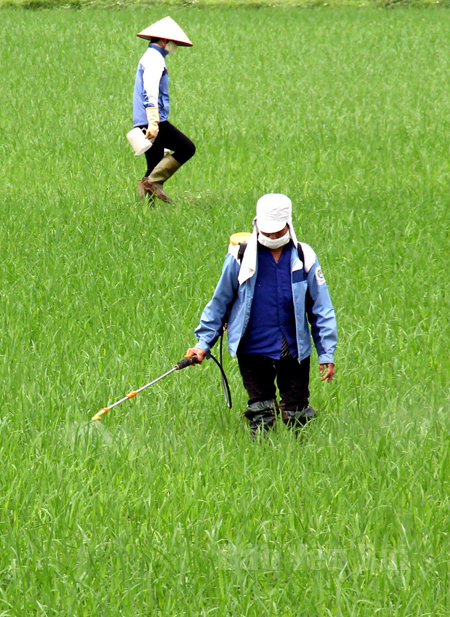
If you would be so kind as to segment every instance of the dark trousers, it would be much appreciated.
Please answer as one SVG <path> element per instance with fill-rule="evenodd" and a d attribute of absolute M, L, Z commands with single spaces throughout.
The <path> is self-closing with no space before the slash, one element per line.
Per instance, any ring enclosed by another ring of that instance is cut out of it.
<path fill-rule="evenodd" d="M 280 406 L 281 410 L 297 411 L 305 409 L 309 403 L 309 384 L 310 356 L 300 363 L 290 355 L 279 360 L 275 360 L 265 356 L 253 354 L 238 353 L 238 361 L 243 383 L 249 398 L 249 405 L 255 402 L 267 400 L 276 398 L 275 380 L 276 380 L 281 400 Z"/>
<path fill-rule="evenodd" d="M 145 152 L 147 164 L 147 170 L 144 177 L 148 177 L 156 166 L 164 156 L 164 149 L 166 148 L 173 151 L 173 156 L 181 166 L 194 155 L 196 148 L 193 142 L 186 136 L 168 121 L 159 122 L 159 132 L 151 148 Z"/>

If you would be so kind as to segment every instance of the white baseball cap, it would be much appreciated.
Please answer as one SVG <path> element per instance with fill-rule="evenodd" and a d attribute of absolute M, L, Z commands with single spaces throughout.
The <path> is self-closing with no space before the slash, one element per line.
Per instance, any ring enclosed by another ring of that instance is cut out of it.
<path fill-rule="evenodd" d="M 275 233 L 282 230 L 286 224 L 290 222 L 292 217 L 292 202 L 285 194 L 271 193 L 262 196 L 257 203 L 256 223 L 259 230 L 264 233 Z"/>

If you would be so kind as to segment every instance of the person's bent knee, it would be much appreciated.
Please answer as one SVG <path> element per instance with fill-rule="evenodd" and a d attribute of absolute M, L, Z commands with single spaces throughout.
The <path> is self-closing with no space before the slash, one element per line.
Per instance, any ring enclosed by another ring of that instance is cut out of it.
<path fill-rule="evenodd" d="M 185 144 L 183 142 L 183 147 L 177 148 L 173 155 L 175 159 L 180 165 L 184 165 L 190 158 L 192 158 L 196 151 L 196 147 L 195 144 L 186 138 Z"/>
<path fill-rule="evenodd" d="M 189 140 L 189 143 L 187 144 L 186 145 L 185 153 L 184 153 L 186 161 L 193 157 L 196 151 L 196 147 L 194 143 L 193 142 Z"/>

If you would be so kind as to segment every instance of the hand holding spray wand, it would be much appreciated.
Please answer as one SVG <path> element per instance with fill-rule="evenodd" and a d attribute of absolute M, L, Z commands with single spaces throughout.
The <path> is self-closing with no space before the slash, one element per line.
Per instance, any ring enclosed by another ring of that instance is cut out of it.
<path fill-rule="evenodd" d="M 134 397 L 142 391 L 164 378 L 173 372 L 199 363 L 196 355 L 189 357 L 185 357 L 180 361 L 170 370 L 164 374 L 147 384 L 136 390 L 131 392 L 127 395 L 121 399 L 114 403 L 108 407 L 103 408 L 91 418 L 92 421 L 101 421 L 103 415 L 121 403 Z"/>

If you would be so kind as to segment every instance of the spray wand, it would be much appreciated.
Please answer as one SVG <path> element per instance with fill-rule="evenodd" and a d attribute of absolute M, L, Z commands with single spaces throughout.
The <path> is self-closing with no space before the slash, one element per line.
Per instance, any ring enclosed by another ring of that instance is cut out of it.
<path fill-rule="evenodd" d="M 189 366 L 194 365 L 199 363 L 196 355 L 191 357 L 186 357 L 181 360 L 170 370 L 149 383 L 143 386 L 136 390 L 131 392 L 121 399 L 107 407 L 103 408 L 91 418 L 92 421 L 101 421 L 103 415 L 121 403 L 134 397 L 141 392 L 152 385 L 166 377 L 175 371 L 180 370 Z"/>

